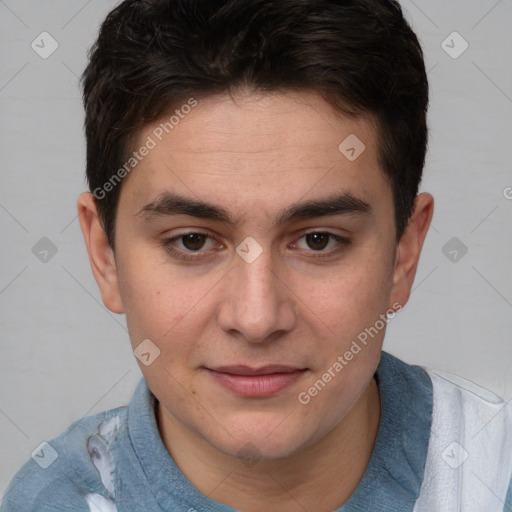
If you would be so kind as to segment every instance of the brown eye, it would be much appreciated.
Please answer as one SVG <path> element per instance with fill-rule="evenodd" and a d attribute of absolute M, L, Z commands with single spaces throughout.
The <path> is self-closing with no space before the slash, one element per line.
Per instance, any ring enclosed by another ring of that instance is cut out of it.
<path fill-rule="evenodd" d="M 163 248 L 174 260 L 186 260 L 198 263 L 202 261 L 209 260 L 217 253 L 225 249 L 224 245 L 218 242 L 210 235 L 206 233 L 191 231 L 192 232 L 183 233 L 171 238 L 163 239 L 161 242 Z"/>
<path fill-rule="evenodd" d="M 191 233 L 181 237 L 183 246 L 189 250 L 194 251 L 200 250 L 204 245 L 208 237 L 207 235 L 196 233 Z"/>
<path fill-rule="evenodd" d="M 306 242 L 309 248 L 316 250 L 322 250 L 329 244 L 330 234 L 326 233 L 320 233 L 311 233 L 306 235 Z"/>

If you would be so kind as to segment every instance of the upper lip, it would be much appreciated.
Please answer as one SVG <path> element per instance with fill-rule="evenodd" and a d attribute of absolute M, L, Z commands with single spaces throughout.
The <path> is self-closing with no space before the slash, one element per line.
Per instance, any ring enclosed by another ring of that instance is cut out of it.
<path fill-rule="evenodd" d="M 278 373 L 288 373 L 305 370 L 305 368 L 300 368 L 281 365 L 270 365 L 254 368 L 244 365 L 232 365 L 230 366 L 224 366 L 208 368 L 209 370 L 217 372 L 235 375 L 248 376 L 266 375 Z"/>

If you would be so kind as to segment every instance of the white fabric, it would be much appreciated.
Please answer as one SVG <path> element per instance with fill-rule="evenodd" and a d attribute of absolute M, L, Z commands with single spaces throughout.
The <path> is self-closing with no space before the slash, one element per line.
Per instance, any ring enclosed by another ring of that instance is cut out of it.
<path fill-rule="evenodd" d="M 117 508 L 115 504 L 111 501 L 107 499 L 102 495 L 93 493 L 89 493 L 89 494 L 85 496 L 90 512 L 117 512 Z"/>
<path fill-rule="evenodd" d="M 413 512 L 503 512 L 506 496 L 512 473 L 512 408 L 499 397 L 467 380 L 442 372 L 425 369 L 433 381 L 433 417 L 425 473 L 420 495 Z"/>
<path fill-rule="evenodd" d="M 115 469 L 112 455 L 109 450 L 107 443 L 113 439 L 119 430 L 120 423 L 120 419 L 117 415 L 112 418 L 101 423 L 98 427 L 98 433 L 89 437 L 87 441 L 87 447 L 89 455 L 92 461 L 99 473 L 103 484 L 112 496 L 115 496 L 114 479 L 114 475 Z M 90 493 L 85 496 L 90 512 L 117 512 L 117 508 L 115 504 L 100 494 Z"/>
<path fill-rule="evenodd" d="M 92 461 L 99 473 L 103 484 L 109 493 L 115 497 L 114 476 L 115 469 L 112 455 L 109 450 L 108 443 L 117 435 L 120 424 L 120 417 L 117 415 L 110 419 L 101 423 L 98 427 L 98 433 L 89 437 L 87 441 L 87 447 L 89 455 Z"/>

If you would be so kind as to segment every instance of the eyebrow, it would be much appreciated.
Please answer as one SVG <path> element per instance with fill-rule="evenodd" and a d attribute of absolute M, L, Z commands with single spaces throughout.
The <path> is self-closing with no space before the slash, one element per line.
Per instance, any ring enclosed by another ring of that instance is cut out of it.
<path fill-rule="evenodd" d="M 233 217 L 228 210 L 220 206 L 174 193 L 163 192 L 153 201 L 145 205 L 136 215 L 148 221 L 156 217 L 165 216 L 185 215 L 205 219 L 219 221 L 228 225 L 234 226 L 240 223 L 240 219 Z M 275 225 L 281 225 L 304 219 L 350 214 L 361 215 L 369 215 L 372 211 L 370 204 L 350 193 L 344 193 L 322 199 L 312 200 L 294 204 L 279 213 L 276 218 Z"/>

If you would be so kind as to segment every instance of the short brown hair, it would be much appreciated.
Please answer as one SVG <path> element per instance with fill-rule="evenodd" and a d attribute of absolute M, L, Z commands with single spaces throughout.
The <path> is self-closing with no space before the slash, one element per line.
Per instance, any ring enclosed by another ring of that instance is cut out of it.
<path fill-rule="evenodd" d="M 378 127 L 380 160 L 393 192 L 397 241 L 401 236 L 413 210 L 426 155 L 428 133 L 426 121 L 428 102 L 428 84 L 421 46 L 395 0 L 125 0 L 109 14 L 101 27 L 98 39 L 89 52 L 89 62 L 82 76 L 87 152 L 86 174 L 91 192 L 102 190 L 130 155 L 132 141 L 146 124 L 153 122 L 188 98 L 231 92 L 238 87 L 246 86 L 262 92 L 295 89 L 316 90 L 334 107 L 348 114 L 369 113 L 375 117 Z M 121 185 L 108 187 L 108 193 L 94 194 L 109 242 L 114 248 L 115 220 Z"/>

